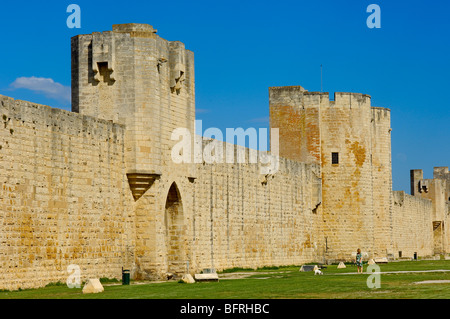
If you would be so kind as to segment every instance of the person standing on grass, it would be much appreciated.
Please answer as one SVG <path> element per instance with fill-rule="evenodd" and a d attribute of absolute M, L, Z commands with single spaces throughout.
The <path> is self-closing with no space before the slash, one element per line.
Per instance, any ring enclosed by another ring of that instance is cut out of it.
<path fill-rule="evenodd" d="M 358 247 L 356 256 L 355 261 L 357 266 L 358 272 L 359 273 L 363 274 L 363 269 L 362 256 L 361 251 Z"/>

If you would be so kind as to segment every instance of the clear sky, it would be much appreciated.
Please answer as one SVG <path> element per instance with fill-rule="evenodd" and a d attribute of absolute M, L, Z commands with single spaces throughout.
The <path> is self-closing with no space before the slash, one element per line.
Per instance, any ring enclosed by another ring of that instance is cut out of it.
<path fill-rule="evenodd" d="M 0 94 L 70 110 L 70 38 L 75 35 L 112 30 L 112 24 L 129 23 L 148 23 L 158 30 L 158 34 L 165 39 L 182 41 L 196 55 L 196 97 L 197 119 L 203 120 L 203 128 L 218 127 L 225 133 L 225 128 L 269 127 L 268 86 L 300 85 L 311 91 L 321 91 L 320 65 L 323 64 L 323 90 L 332 96 L 335 91 L 364 93 L 372 96 L 372 105 L 391 108 L 393 181 L 393 189 L 409 192 L 409 169 L 424 169 L 425 178 L 431 178 L 433 166 L 450 166 L 450 104 L 448 100 L 450 67 L 450 0 L 408 1 L 362 0 L 230 1 L 115 1 L 58 0 L 54 1 L 3 1 L 0 7 L 1 16 L 0 77 Z M 81 6 L 81 29 L 67 28 L 67 7 L 72 3 Z M 381 28 L 371 29 L 367 27 L 367 6 L 373 3 L 379 5 L 381 10 Z"/>

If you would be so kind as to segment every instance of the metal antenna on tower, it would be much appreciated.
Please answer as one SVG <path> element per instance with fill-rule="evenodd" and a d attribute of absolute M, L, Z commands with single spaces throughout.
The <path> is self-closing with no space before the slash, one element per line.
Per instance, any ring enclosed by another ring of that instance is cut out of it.
<path fill-rule="evenodd" d="M 323 93 L 323 68 L 322 63 L 320 67 L 321 69 L 321 93 Z"/>

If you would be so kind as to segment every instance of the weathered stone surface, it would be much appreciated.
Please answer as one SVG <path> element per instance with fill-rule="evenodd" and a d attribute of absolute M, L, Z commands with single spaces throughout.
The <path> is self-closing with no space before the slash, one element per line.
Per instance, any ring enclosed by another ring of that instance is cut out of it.
<path fill-rule="evenodd" d="M 86 283 L 82 290 L 83 294 L 100 293 L 104 291 L 104 289 L 99 279 L 89 279 Z"/>
<path fill-rule="evenodd" d="M 193 276 L 189 274 L 185 274 L 184 276 L 183 274 L 182 280 L 183 282 L 188 283 L 195 283 L 195 281 L 193 277 L 191 277 Z"/>
<path fill-rule="evenodd" d="M 209 273 L 203 274 L 204 273 L 200 274 L 196 274 L 194 275 L 195 281 L 201 282 L 202 281 L 218 281 L 219 279 L 218 274 L 216 273 Z"/>
<path fill-rule="evenodd" d="M 316 271 L 314 270 L 318 269 L 318 266 L 317 265 L 302 265 L 299 271 L 303 272 Z"/>
<path fill-rule="evenodd" d="M 338 269 L 342 269 L 346 268 L 346 265 L 342 262 L 341 261 L 337 267 Z"/>
<path fill-rule="evenodd" d="M 388 259 L 385 257 L 378 257 L 380 258 L 375 258 L 374 261 L 376 264 L 384 263 L 388 263 Z"/>
<path fill-rule="evenodd" d="M 165 279 L 168 272 L 176 278 L 188 272 L 198 272 L 205 268 L 251 268 L 347 260 L 351 261 L 357 248 L 370 253 L 366 258 L 385 255 L 407 257 L 449 253 L 449 173 L 446 167 L 435 168 L 433 180 L 424 180 L 420 170 L 413 171 L 411 182 L 414 196 L 392 191 L 390 110 L 372 106 L 370 95 L 337 92 L 332 101 L 327 93 L 309 92 L 300 86 L 269 89 L 271 127 L 280 129 L 280 156 L 276 172 L 261 174 L 262 163 L 236 162 L 238 150 L 249 158 L 249 148 L 219 142 L 212 145 L 224 151 L 228 148 L 234 151 L 234 162 L 208 163 L 192 155 L 192 162 L 176 164 L 171 151 L 178 141 L 172 139 L 173 130 L 185 127 L 191 134 L 191 142 L 203 152 L 213 141 L 195 134 L 195 89 L 194 54 L 178 41 L 173 42 L 160 38 L 152 26 L 141 24 L 114 25 L 112 31 L 72 37 L 72 112 L 0 96 L 0 259 L 0 289 L 37 288 L 52 282 L 66 281 L 69 264 L 79 265 L 83 280 L 97 276 L 119 279 L 123 268 L 130 269 L 134 279 Z"/>

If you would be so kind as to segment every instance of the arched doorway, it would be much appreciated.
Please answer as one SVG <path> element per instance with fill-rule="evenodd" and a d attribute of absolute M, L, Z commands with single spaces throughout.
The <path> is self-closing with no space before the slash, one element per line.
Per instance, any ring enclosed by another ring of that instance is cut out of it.
<path fill-rule="evenodd" d="M 175 275 L 181 275 L 185 273 L 186 267 L 185 249 L 184 245 L 185 241 L 185 230 L 181 197 L 177 186 L 174 182 L 170 188 L 168 194 L 165 209 L 166 246 L 167 250 L 167 271 Z"/>

